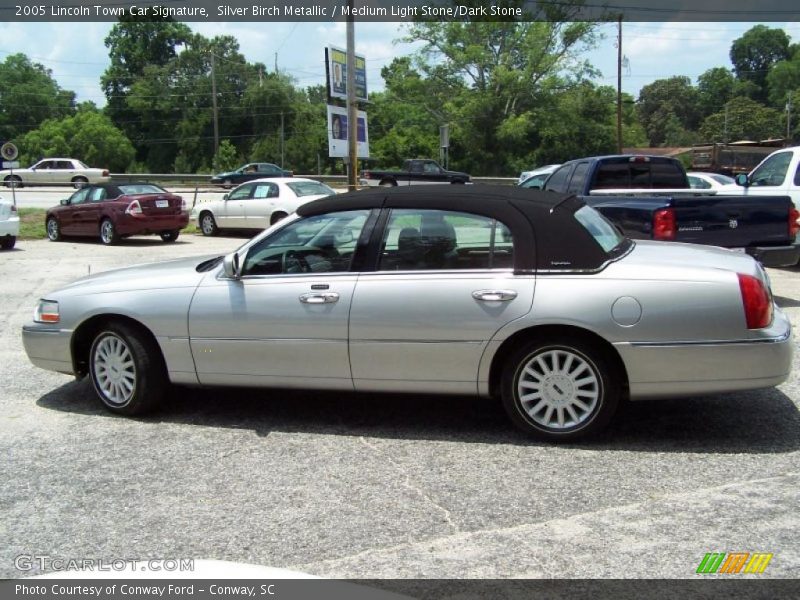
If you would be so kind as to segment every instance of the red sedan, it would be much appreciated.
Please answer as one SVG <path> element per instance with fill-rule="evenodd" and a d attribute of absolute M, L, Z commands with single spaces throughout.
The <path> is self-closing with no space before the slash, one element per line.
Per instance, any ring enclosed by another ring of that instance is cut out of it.
<path fill-rule="evenodd" d="M 78 191 L 68 198 L 61 201 L 60 205 L 49 209 L 46 214 L 46 226 L 48 237 L 51 241 L 57 241 L 66 236 L 98 236 L 103 244 L 110 245 L 129 235 L 158 234 L 164 242 L 175 242 L 182 228 L 186 227 L 189 221 L 189 213 L 182 197 L 171 193 L 156 185 L 148 183 L 129 183 L 125 184 L 101 184 L 88 186 Z"/>

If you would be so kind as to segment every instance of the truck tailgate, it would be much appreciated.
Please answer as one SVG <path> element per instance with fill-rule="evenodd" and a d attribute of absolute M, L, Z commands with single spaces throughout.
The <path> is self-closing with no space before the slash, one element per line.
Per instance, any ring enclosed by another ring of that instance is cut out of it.
<path fill-rule="evenodd" d="M 733 196 L 705 196 L 687 197 L 673 197 L 671 204 L 675 211 L 677 230 L 676 241 L 714 245 L 726 247 L 744 247 L 760 245 L 777 245 L 790 243 L 788 218 L 790 209 L 793 205 L 789 196 L 761 196 L 757 198 Z"/>

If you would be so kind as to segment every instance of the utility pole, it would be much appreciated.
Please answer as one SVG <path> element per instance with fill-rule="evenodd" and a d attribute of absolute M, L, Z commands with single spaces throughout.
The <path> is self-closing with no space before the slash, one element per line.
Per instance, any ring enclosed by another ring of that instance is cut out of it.
<path fill-rule="evenodd" d="M 347 21 L 347 126 L 349 167 L 348 172 L 348 191 L 355 191 L 357 187 L 358 164 L 357 147 L 357 108 L 355 89 L 355 76 L 354 21 L 353 0 L 348 0 L 349 13 Z"/>
<path fill-rule="evenodd" d="M 284 115 L 283 110 L 280 115 L 281 117 L 281 121 L 280 132 L 281 130 L 280 139 L 281 161 L 280 165 L 282 169 L 284 166 L 284 142 L 285 138 L 284 129 Z"/>
<path fill-rule="evenodd" d="M 621 13 L 618 17 L 618 36 L 617 45 L 618 49 L 617 64 L 617 149 L 619 154 L 622 154 L 623 145 L 622 138 L 622 93 L 621 89 L 622 75 L 622 16 Z"/>
<path fill-rule="evenodd" d="M 789 145 L 791 138 L 791 121 L 792 101 L 791 96 L 788 96 L 786 104 L 786 140 L 785 145 Z"/>
<path fill-rule="evenodd" d="M 215 56 L 213 52 L 211 54 L 211 69 L 212 91 L 213 128 L 214 134 L 214 154 L 218 153 L 219 145 L 219 134 L 218 117 L 217 96 L 215 72 Z"/>

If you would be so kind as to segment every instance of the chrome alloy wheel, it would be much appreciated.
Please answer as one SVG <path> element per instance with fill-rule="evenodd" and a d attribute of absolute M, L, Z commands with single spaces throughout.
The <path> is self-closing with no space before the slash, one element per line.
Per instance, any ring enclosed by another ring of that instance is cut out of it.
<path fill-rule="evenodd" d="M 200 224 L 202 233 L 207 236 L 215 235 L 216 230 L 216 224 L 214 219 L 211 214 L 206 213 L 203 216 Z"/>
<path fill-rule="evenodd" d="M 105 402 L 112 406 L 125 406 L 133 397 L 136 388 L 137 374 L 133 356 L 130 349 L 124 340 L 116 335 L 109 333 L 96 341 L 93 350 L 92 370 L 97 389 L 103 395 Z"/>
<path fill-rule="evenodd" d="M 114 240 L 114 228 L 113 223 L 109 220 L 105 220 L 101 225 L 100 231 L 101 241 L 107 245 L 111 244 Z"/>
<path fill-rule="evenodd" d="M 518 372 L 516 391 L 521 407 L 534 423 L 552 430 L 561 430 L 573 428 L 581 425 L 593 417 L 602 394 L 602 385 L 597 367 L 586 357 L 573 349 L 547 347 L 529 357 L 523 364 Z"/>

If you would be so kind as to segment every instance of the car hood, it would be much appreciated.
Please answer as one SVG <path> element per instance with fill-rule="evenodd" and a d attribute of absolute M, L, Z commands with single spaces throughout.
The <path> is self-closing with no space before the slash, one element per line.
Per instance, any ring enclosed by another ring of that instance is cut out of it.
<path fill-rule="evenodd" d="M 718 247 L 684 243 L 643 240 L 636 240 L 633 249 L 621 260 L 616 264 L 625 269 L 636 269 L 648 277 L 663 278 L 678 280 L 703 280 L 708 276 L 710 270 L 747 274 L 761 277 L 763 273 L 756 261 L 745 253 Z M 655 274 L 653 269 L 659 269 Z"/>
<path fill-rule="evenodd" d="M 208 271 L 198 272 L 196 267 L 206 261 L 215 257 L 214 255 L 200 257 L 184 258 L 163 262 L 139 265 L 99 273 L 83 277 L 57 290 L 57 294 L 80 295 L 99 293 L 151 290 L 166 288 L 195 287 L 208 275 Z"/>

